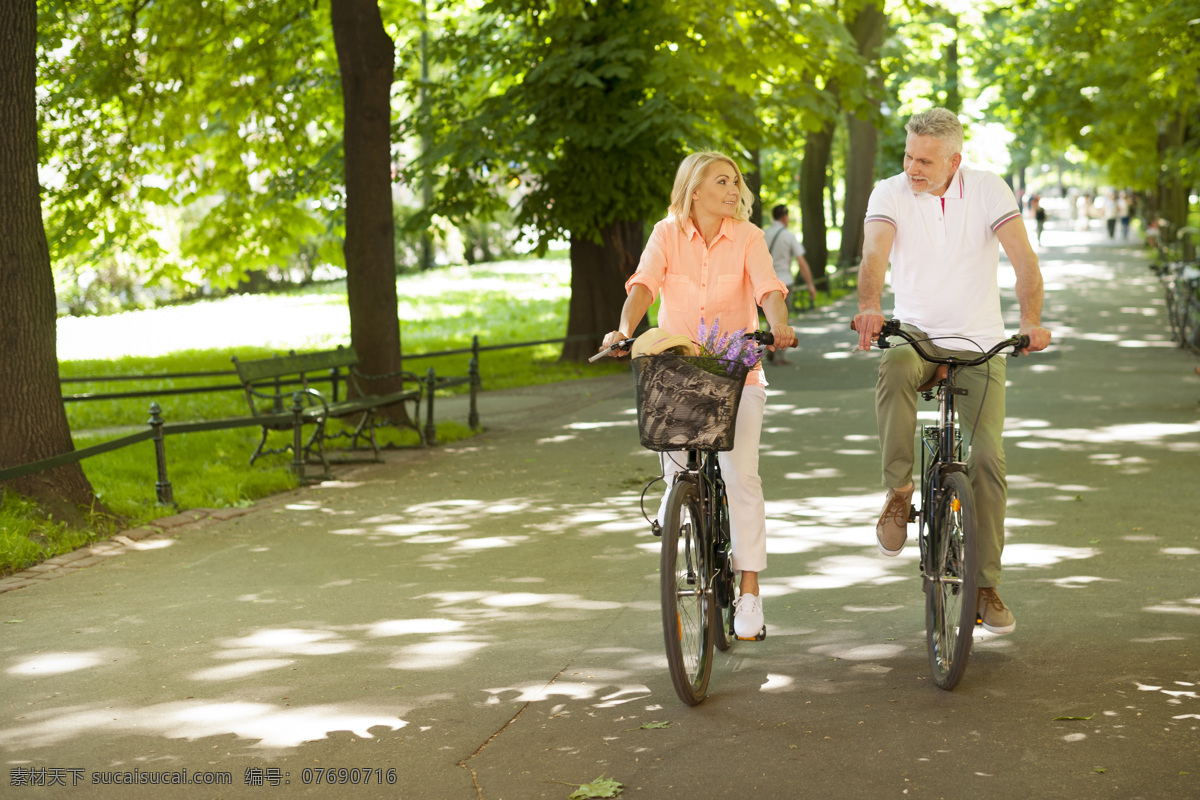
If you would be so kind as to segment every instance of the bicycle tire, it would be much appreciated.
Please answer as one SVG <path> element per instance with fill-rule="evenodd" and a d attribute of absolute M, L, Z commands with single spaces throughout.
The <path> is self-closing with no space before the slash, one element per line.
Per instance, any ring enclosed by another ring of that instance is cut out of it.
<path fill-rule="evenodd" d="M 926 601 L 926 634 L 930 668 L 936 685 L 945 690 L 953 689 L 963 676 L 968 662 L 976 619 L 977 593 L 977 553 L 974 498 L 972 488 L 964 472 L 947 473 L 930 529 L 930 573 L 925 583 Z"/>
<path fill-rule="evenodd" d="M 1184 302 L 1184 307 L 1180 316 L 1181 320 L 1180 331 L 1180 344 L 1195 353 L 1200 353 L 1200 299 L 1196 295 L 1197 289 L 1189 286 L 1189 293 Z"/>
<path fill-rule="evenodd" d="M 718 509 L 718 522 L 723 533 L 721 539 L 714 539 L 714 600 L 713 619 L 715 647 L 722 652 L 728 651 L 735 637 L 732 632 L 736 598 L 735 579 L 731 559 L 731 538 L 729 524 L 729 509 L 725 494 L 722 490 L 719 494 Z"/>
<path fill-rule="evenodd" d="M 669 670 L 677 696 L 687 705 L 697 705 L 705 698 L 713 664 L 713 608 L 708 547 L 696 484 L 691 481 L 681 479 L 672 487 L 668 496 L 660 562 L 660 590 L 664 640 Z"/>
<path fill-rule="evenodd" d="M 1175 291 L 1174 280 L 1172 280 L 1165 286 L 1166 312 L 1171 333 L 1171 337 L 1172 341 L 1180 342 L 1180 338 L 1179 323 Z"/>

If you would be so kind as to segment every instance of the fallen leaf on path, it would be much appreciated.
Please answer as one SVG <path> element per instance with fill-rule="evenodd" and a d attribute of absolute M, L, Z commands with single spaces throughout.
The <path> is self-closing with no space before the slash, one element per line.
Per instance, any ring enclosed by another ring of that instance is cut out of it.
<path fill-rule="evenodd" d="M 639 730 L 660 729 L 670 728 L 671 722 L 669 721 L 663 721 L 661 722 L 655 721 L 642 724 L 636 728 L 628 729 L 624 729 L 627 731 Z"/>
<path fill-rule="evenodd" d="M 623 784 L 611 779 L 606 779 L 603 774 L 598 778 L 589 783 L 579 784 L 551 780 L 546 782 L 575 786 L 579 787 L 568 796 L 568 800 L 590 800 L 594 798 L 611 798 L 619 796 L 623 789 Z"/>

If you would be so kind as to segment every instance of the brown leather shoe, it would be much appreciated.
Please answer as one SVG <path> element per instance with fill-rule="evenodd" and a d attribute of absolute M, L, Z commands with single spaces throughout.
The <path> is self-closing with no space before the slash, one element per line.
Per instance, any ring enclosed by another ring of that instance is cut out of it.
<path fill-rule="evenodd" d="M 981 619 L 984 629 L 994 634 L 1007 634 L 1015 630 L 1015 618 L 997 594 L 994 587 L 982 587 L 978 589 L 977 610 L 977 616 Z"/>
<path fill-rule="evenodd" d="M 878 548 L 883 555 L 895 557 L 902 551 L 907 537 L 907 527 L 911 506 L 911 500 L 916 485 L 906 491 L 889 489 L 884 507 L 876 527 Z"/>

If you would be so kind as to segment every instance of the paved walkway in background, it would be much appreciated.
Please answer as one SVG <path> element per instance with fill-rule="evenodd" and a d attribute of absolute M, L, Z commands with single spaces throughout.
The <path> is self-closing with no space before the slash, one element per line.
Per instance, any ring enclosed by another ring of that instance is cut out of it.
<path fill-rule="evenodd" d="M 480 409 L 488 434 L 436 450 L 389 453 L 384 464 L 340 468 L 335 480 L 265 500 L 251 509 L 172 519 L 173 528 L 126 533 L 91 567 L 92 553 L 64 560 L 55 577 L 0 594 L 0 748 L 5 798 L 391 798 L 445 800 L 560 798 L 603 774 L 622 783 L 628 798 L 962 797 L 1173 798 L 1200 796 L 1200 537 L 1196 483 L 1200 438 L 1195 361 L 1167 342 L 1161 291 L 1138 248 L 1097 235 L 1050 231 L 1042 254 L 1052 351 L 1010 362 L 1007 436 L 1010 500 L 1003 594 L 1019 621 L 1012 636 L 978 635 L 966 677 L 953 693 L 929 682 L 914 547 L 895 560 L 876 555 L 872 523 L 882 501 L 873 410 L 874 355 L 850 354 L 849 304 L 803 318 L 795 366 L 773 368 L 762 458 L 769 519 L 769 570 L 762 575 L 769 637 L 717 655 L 709 700 L 693 709 L 677 702 L 665 667 L 658 614 L 657 546 L 638 510 L 655 459 L 637 447 L 630 378 L 621 376 L 483 395 Z M 110 785 L 103 781 L 185 771 L 189 779 L 230 780 L 226 785 Z"/>

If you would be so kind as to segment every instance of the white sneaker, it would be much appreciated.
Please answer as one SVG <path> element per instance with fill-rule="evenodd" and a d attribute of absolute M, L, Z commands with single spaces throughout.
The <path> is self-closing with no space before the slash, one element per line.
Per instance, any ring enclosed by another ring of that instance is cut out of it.
<path fill-rule="evenodd" d="M 735 611 L 734 626 L 735 634 L 738 639 L 749 640 L 757 639 L 764 628 L 764 615 L 761 597 L 757 595 L 743 594 L 735 601 Z"/>

